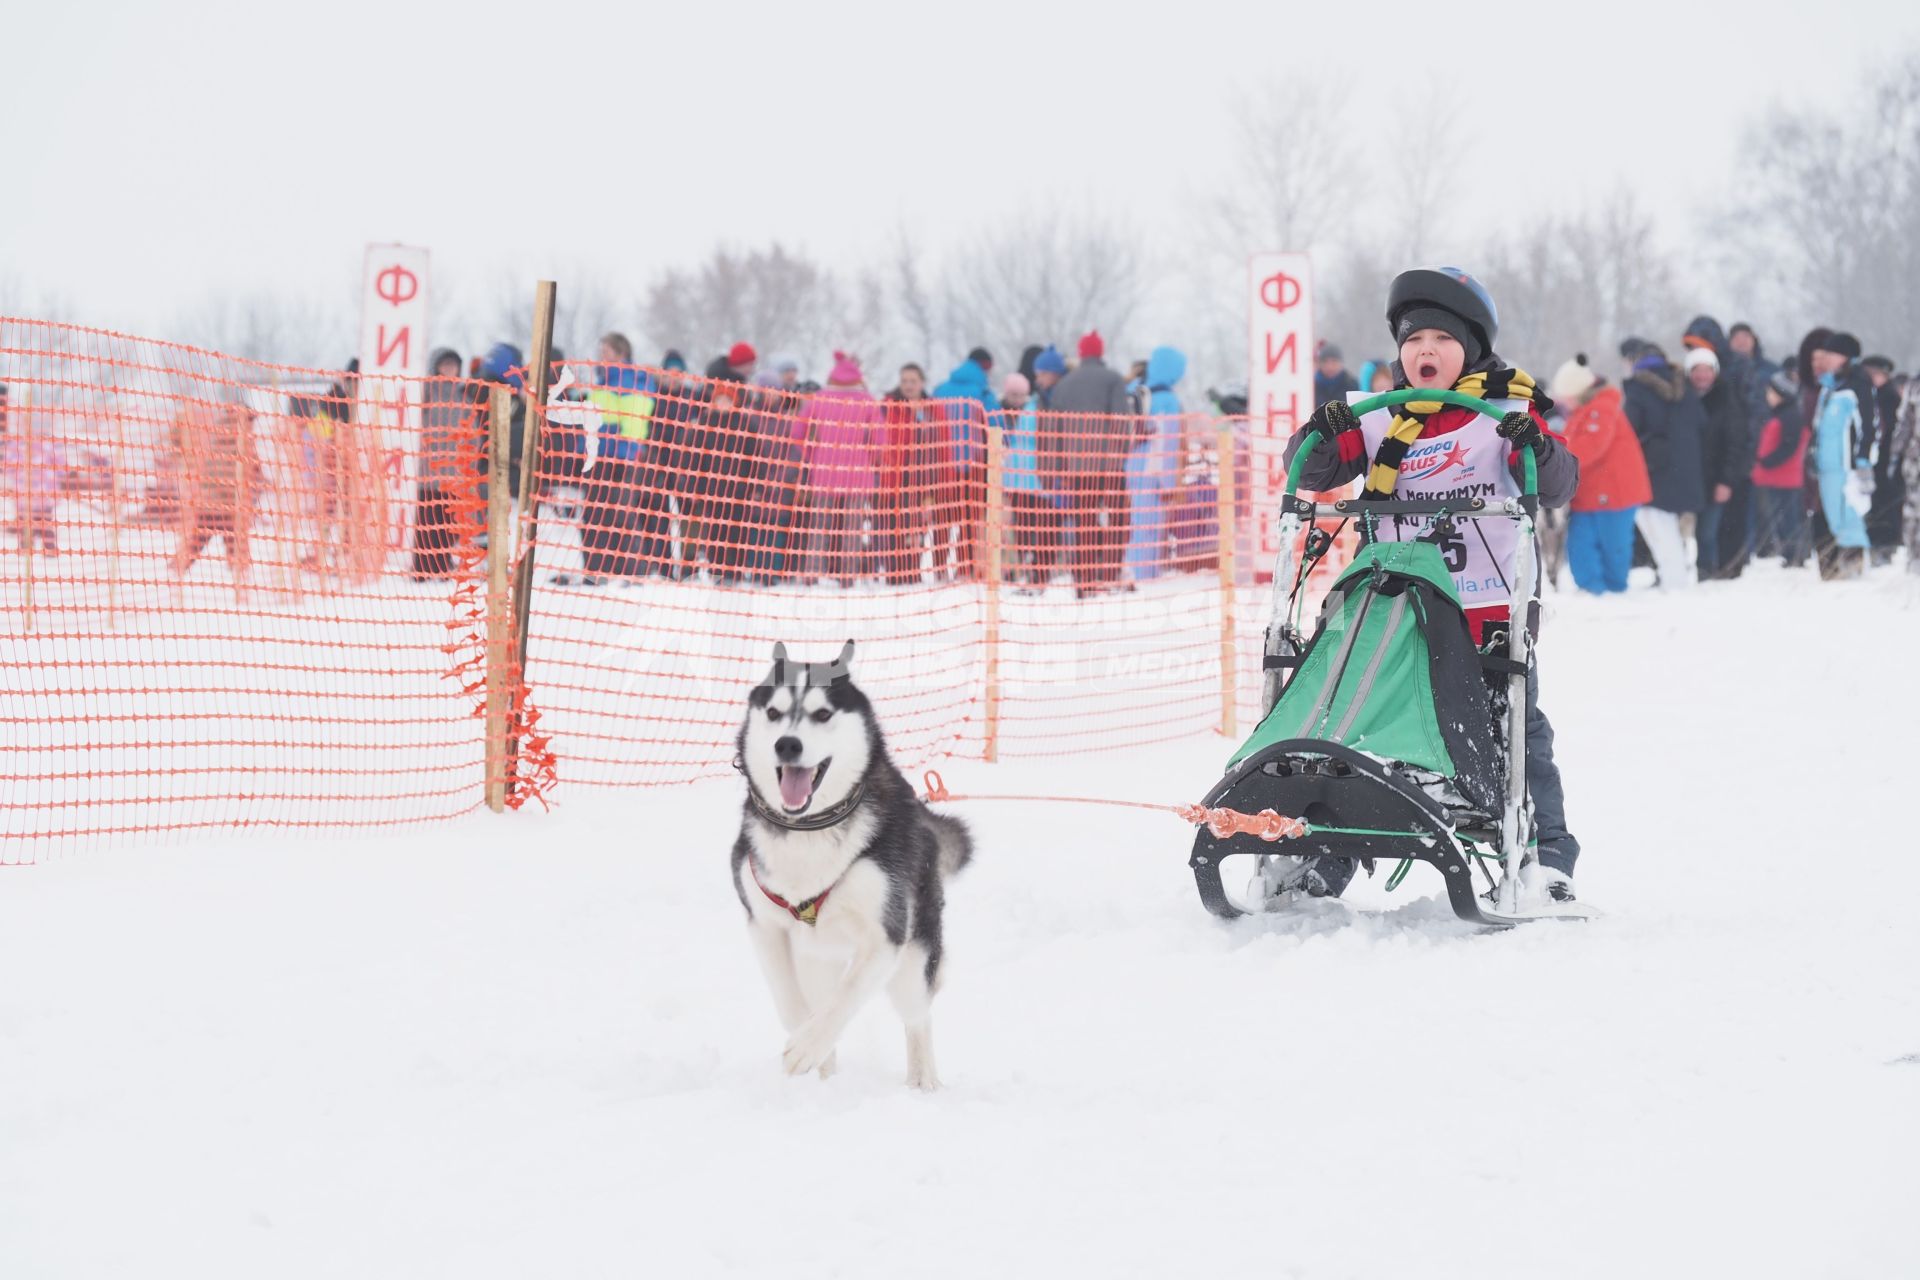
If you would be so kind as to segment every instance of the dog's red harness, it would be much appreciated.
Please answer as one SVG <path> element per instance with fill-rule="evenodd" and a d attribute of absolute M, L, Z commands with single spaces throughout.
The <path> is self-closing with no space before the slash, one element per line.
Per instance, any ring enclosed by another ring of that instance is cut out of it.
<path fill-rule="evenodd" d="M 820 908 L 828 898 L 834 886 L 830 885 L 818 895 L 797 905 L 791 903 L 766 887 L 759 878 L 751 857 L 747 857 L 749 870 L 758 888 L 769 900 L 786 911 L 795 919 L 810 926 L 816 925 Z"/>

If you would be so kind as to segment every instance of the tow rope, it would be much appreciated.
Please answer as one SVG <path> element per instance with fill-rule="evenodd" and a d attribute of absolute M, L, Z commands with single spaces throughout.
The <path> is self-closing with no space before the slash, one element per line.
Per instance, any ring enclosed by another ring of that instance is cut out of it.
<path fill-rule="evenodd" d="M 938 771 L 927 771 L 924 778 L 928 791 L 923 798 L 926 803 L 969 801 L 1014 801 L 1126 807 L 1172 814 L 1195 826 L 1205 826 L 1218 840 L 1247 833 L 1270 843 L 1318 834 L 1404 838 L 1418 834 L 1402 831 L 1322 825 L 1279 814 L 1270 808 L 1253 815 L 1225 807 L 1213 808 L 1198 804 L 1170 805 L 1100 798 L 1020 794 L 989 794 L 957 795 L 948 791 Z M 1412 867 L 1413 858 L 1402 858 L 1386 884 L 1388 892 L 1398 887 Z M 1490 862 L 1499 860 L 1499 855 L 1483 852 L 1463 838 L 1462 845 L 1469 858 Z"/>
<path fill-rule="evenodd" d="M 1269 842 L 1303 837 L 1316 829 L 1305 820 L 1281 815 L 1270 808 L 1253 815 L 1227 808 L 1211 808 L 1198 804 L 1170 805 L 1099 798 L 1039 795 L 997 794 L 956 795 L 948 791 L 939 772 L 928 770 L 924 776 L 927 792 L 923 799 L 928 803 L 989 800 L 1059 803 L 1134 808 L 1171 814 L 1193 825 L 1206 827 L 1217 838 L 1223 839 L 1240 834 L 1252 835 Z"/>

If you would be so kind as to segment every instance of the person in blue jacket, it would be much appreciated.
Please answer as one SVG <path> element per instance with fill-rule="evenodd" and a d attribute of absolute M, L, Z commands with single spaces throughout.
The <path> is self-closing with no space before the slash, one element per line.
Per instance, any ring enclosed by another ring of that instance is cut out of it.
<path fill-rule="evenodd" d="M 1179 480 L 1184 441 L 1182 407 L 1173 389 L 1186 371 L 1186 359 L 1179 350 L 1164 345 L 1151 351 L 1144 380 L 1149 399 L 1140 434 L 1125 460 L 1124 471 L 1131 512 L 1130 532 L 1124 559 L 1129 581 L 1136 583 L 1155 579 L 1167 569 L 1168 508 Z"/>
<path fill-rule="evenodd" d="M 1369 395 L 1388 392 L 1394 389 L 1394 378 L 1391 361 L 1379 360 L 1369 360 L 1362 365 L 1358 381 L 1358 390 Z"/>
<path fill-rule="evenodd" d="M 1813 417 L 1813 442 L 1809 460 L 1817 477 L 1819 504 L 1814 521 L 1814 545 L 1822 579 L 1858 576 L 1863 570 L 1869 539 L 1866 519 L 1873 490 L 1868 423 L 1873 390 L 1865 374 L 1854 363 L 1862 355 L 1859 340 L 1847 333 L 1829 333 L 1816 343 L 1811 366 L 1820 386 Z"/>
<path fill-rule="evenodd" d="M 999 408 L 992 395 L 989 384 L 989 376 L 992 366 L 991 356 L 983 349 L 977 348 L 951 372 L 948 379 L 933 390 L 932 398 L 945 401 L 954 400 L 972 401 L 979 404 L 989 419 Z M 963 434 L 956 432 L 955 439 L 957 444 L 969 442 Z"/>
<path fill-rule="evenodd" d="M 1031 404 L 1032 384 L 1026 376 L 1015 371 L 1004 378 L 1000 406 L 1004 420 L 1001 485 L 1005 496 L 1006 516 L 1010 558 L 1006 576 L 1024 593 L 1043 591 L 1051 580 L 1057 542 L 1058 502 L 1043 486 L 1039 460 L 1037 414 Z"/>
<path fill-rule="evenodd" d="M 947 458 L 935 461 L 932 562 L 937 571 L 944 565 L 955 580 L 973 577 L 985 501 L 985 428 L 1000 421 L 999 411 L 988 384 L 993 357 L 983 348 L 975 348 L 931 394 L 940 403 L 950 430 Z"/>

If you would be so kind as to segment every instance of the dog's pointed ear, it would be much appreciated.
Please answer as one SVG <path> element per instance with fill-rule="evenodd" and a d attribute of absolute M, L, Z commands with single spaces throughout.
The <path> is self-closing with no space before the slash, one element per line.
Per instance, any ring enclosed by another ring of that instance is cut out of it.
<path fill-rule="evenodd" d="M 833 664 L 834 668 L 844 674 L 849 668 L 855 649 L 854 640 L 848 639 Z"/>
<path fill-rule="evenodd" d="M 775 641 L 773 648 L 773 660 L 775 664 L 784 666 L 788 660 L 787 648 L 782 641 Z"/>

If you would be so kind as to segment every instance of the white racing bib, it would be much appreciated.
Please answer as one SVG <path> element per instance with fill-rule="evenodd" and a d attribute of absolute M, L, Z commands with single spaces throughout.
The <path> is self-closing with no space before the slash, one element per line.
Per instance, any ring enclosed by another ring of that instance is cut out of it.
<path fill-rule="evenodd" d="M 1522 493 L 1508 466 L 1512 445 L 1496 433 L 1496 420 L 1477 414 L 1470 423 L 1444 435 L 1420 437 L 1408 450 L 1401 466 L 1394 496 L 1407 501 L 1464 503 L 1475 497 L 1495 503 Z M 1519 531 L 1515 520 L 1473 520 L 1456 521 L 1455 533 L 1438 541 L 1464 607 L 1474 608 L 1511 604 Z M 1377 516 L 1374 533 L 1382 540 L 1411 541 L 1429 535 L 1433 521 L 1429 516 Z M 1359 419 L 1370 465 L 1391 426 L 1393 410 L 1377 410 Z M 1504 413 L 1528 408 L 1526 401 L 1507 399 L 1488 402 Z M 1349 395 L 1350 403 L 1368 397 L 1358 392 Z"/>

